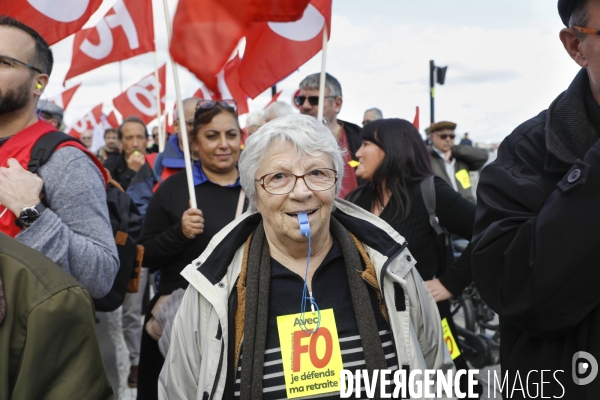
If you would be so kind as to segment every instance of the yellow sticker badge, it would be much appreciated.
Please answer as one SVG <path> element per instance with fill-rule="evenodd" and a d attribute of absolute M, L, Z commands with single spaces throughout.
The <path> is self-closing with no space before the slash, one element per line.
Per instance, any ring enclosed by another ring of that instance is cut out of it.
<path fill-rule="evenodd" d="M 462 354 L 461 353 L 458 347 L 455 339 L 452 334 L 446 318 L 443 318 L 441 322 L 442 322 L 443 332 L 444 339 L 451 355 L 452 361 Z"/>
<path fill-rule="evenodd" d="M 303 331 L 301 327 L 300 313 L 277 317 L 278 331 L 280 341 L 286 388 L 287 398 L 296 398 L 340 391 L 340 372 L 343 367 L 340 348 L 333 309 L 321 310 L 321 319 L 319 329 L 311 335 L 310 333 L 317 325 L 317 315 L 309 312 L 304 314 L 305 329 L 309 332 Z"/>
<path fill-rule="evenodd" d="M 463 189 L 467 189 L 471 187 L 471 182 L 469 172 L 465 169 L 463 169 L 455 173 L 455 176 L 461 185 Z"/>
<path fill-rule="evenodd" d="M 349 163 L 350 167 L 354 168 L 358 166 L 359 164 L 360 166 L 360 162 L 359 162 L 355 160 L 350 160 L 349 162 L 348 160 L 348 165 Z"/>

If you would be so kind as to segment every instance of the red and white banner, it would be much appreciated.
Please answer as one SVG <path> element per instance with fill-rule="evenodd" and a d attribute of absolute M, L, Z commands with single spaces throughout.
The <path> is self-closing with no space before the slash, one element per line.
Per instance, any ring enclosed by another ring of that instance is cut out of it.
<path fill-rule="evenodd" d="M 136 84 L 132 86 L 113 100 L 114 105 L 124 118 L 134 115 L 139 117 L 143 120 L 145 124 L 149 124 L 152 120 L 157 119 L 156 91 L 158 88 L 161 101 L 161 115 L 165 105 L 166 75 L 166 64 L 158 69 L 159 82 L 156 82 L 154 73 L 149 74 Z"/>
<path fill-rule="evenodd" d="M 60 0 L 60 3 L 56 0 L 1 0 L 0 14 L 8 15 L 16 19 L 34 29 L 51 45 L 76 32 L 82 28 L 96 10 L 100 7 L 102 0 Z"/>
<path fill-rule="evenodd" d="M 240 85 L 239 73 L 240 59 L 238 54 L 229 61 L 217 75 L 218 92 L 213 92 L 208 89 L 205 84 L 201 82 L 201 86 L 192 96 L 207 100 L 213 100 L 232 99 L 236 100 L 238 109 L 238 116 L 249 112 L 247 97 L 246 93 L 242 89 Z"/>
<path fill-rule="evenodd" d="M 275 21 L 282 22 L 299 20 L 309 0 L 179 0 L 173 23 L 173 34 L 170 46 L 170 52 L 174 60 L 181 65 L 187 68 L 213 92 L 218 91 L 217 75 L 235 49 L 242 37 L 246 36 L 252 22 L 259 21 Z"/>
<path fill-rule="evenodd" d="M 78 32 L 75 36 L 73 46 L 73 54 L 71 66 L 64 80 L 66 80 L 106 64 L 127 59 L 137 55 L 155 50 L 154 39 L 152 4 L 151 0 L 118 0 L 114 5 L 95 27 Z"/>
<path fill-rule="evenodd" d="M 78 139 L 80 139 L 81 134 L 87 130 L 93 130 L 100 126 L 102 122 L 102 104 L 95 107 L 82 118 L 73 125 L 66 133 Z"/>
<path fill-rule="evenodd" d="M 323 41 L 323 27 L 327 24 L 329 36 L 331 29 L 331 14 L 332 0 L 311 0 L 304 11 L 302 18 L 293 22 L 266 22 L 254 23 L 247 36 L 245 52 L 240 67 L 240 85 L 251 98 L 255 98 L 264 91 L 292 73 L 321 50 Z"/>
<path fill-rule="evenodd" d="M 111 111 L 107 117 L 106 116 L 106 121 L 109 126 L 116 129 L 117 128 L 118 128 L 120 124 L 114 111 Z"/>
<path fill-rule="evenodd" d="M 54 103 L 59 106 L 64 110 L 67 108 L 72 98 L 77 90 L 81 85 L 80 83 L 64 91 L 58 95 L 49 98 L 49 101 Z"/>

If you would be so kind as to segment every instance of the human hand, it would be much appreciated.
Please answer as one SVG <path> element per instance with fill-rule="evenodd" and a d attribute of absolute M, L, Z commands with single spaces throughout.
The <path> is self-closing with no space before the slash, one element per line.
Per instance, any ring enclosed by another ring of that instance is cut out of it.
<path fill-rule="evenodd" d="M 427 287 L 431 293 L 435 301 L 438 302 L 448 299 L 452 297 L 452 293 L 448 291 L 440 281 L 439 279 L 435 279 L 424 282 Z"/>
<path fill-rule="evenodd" d="M 182 230 L 184 235 L 189 239 L 194 239 L 198 235 L 203 233 L 204 227 L 204 220 L 202 211 L 198 209 L 194 208 L 190 208 L 185 211 L 182 217 Z"/>
<path fill-rule="evenodd" d="M 452 156 L 452 151 L 450 148 L 448 151 L 444 152 L 445 156 L 445 161 L 449 163 L 451 162 Z"/>
<path fill-rule="evenodd" d="M 36 206 L 40 201 L 40 194 L 42 190 L 44 182 L 39 176 L 24 169 L 16 159 L 12 158 L 7 161 L 8 167 L 0 167 L 0 203 L 7 208 L 17 216 L 19 216 L 23 208 Z"/>
<path fill-rule="evenodd" d="M 136 172 L 145 164 L 145 157 L 143 154 L 136 150 L 133 154 L 131 154 L 127 161 L 128 168 L 131 169 Z"/>

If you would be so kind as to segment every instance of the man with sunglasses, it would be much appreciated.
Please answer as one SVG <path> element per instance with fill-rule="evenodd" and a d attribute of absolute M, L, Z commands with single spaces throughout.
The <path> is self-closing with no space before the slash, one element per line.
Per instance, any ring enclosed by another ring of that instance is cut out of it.
<path fill-rule="evenodd" d="M 455 145 L 455 134 L 456 124 L 448 121 L 441 121 L 431 126 L 429 135 L 432 144 L 429 147 L 430 156 L 433 169 L 436 175 L 443 179 L 465 198 L 474 203 L 476 202 L 471 183 L 470 175 L 470 171 L 476 171 L 484 165 L 488 158 L 488 154 L 486 150 L 464 145 Z"/>
<path fill-rule="evenodd" d="M 342 199 L 350 192 L 359 186 L 355 174 L 355 167 L 352 161 L 359 162 L 355 154 L 360 147 L 362 143 L 360 136 L 360 127 L 355 124 L 337 119 L 337 116 L 341 110 L 343 101 L 341 85 L 337 79 L 331 75 L 326 73 L 323 115 L 330 123 L 329 128 L 332 133 L 341 147 L 346 150 L 346 155 L 344 161 L 344 174 L 342 184 L 342 188 L 338 196 Z M 301 114 L 317 117 L 318 111 L 320 74 L 316 73 L 308 76 L 301 81 L 299 87 L 299 93 L 295 96 L 294 101 Z"/>
<path fill-rule="evenodd" d="M 600 279 L 598 233 L 600 222 L 600 62 L 600 2 L 593 0 L 558 0 L 558 12 L 565 27 L 560 32 L 559 37 L 567 53 L 581 68 L 567 89 L 550 104 L 548 109 L 518 126 L 500 145 L 497 158 L 483 170 L 478 187 L 478 204 L 473 237 L 472 267 L 474 280 L 483 299 L 500 317 L 501 348 L 500 353 L 502 371 L 507 374 L 508 388 L 524 376 L 528 376 L 525 388 L 517 398 L 541 389 L 545 397 L 588 400 L 600 398 L 600 382 L 598 362 L 600 358 L 600 295 L 597 284 Z M 554 377 L 540 381 L 536 371 L 554 371 Z M 543 45 L 537 40 L 532 46 Z"/>

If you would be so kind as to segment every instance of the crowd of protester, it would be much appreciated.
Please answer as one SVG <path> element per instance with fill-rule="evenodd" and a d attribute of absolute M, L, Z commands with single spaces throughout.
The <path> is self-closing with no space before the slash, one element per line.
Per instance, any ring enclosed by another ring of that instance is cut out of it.
<path fill-rule="evenodd" d="M 458 336 L 449 301 L 474 282 L 483 298 L 500 317 L 502 367 L 511 383 L 515 374 L 544 369 L 575 371 L 574 353 L 600 357 L 600 348 L 595 337 L 599 310 L 595 284 L 597 247 L 590 243 L 596 226 L 599 158 L 600 95 L 597 32 L 589 28 L 600 24 L 600 3 L 560 0 L 559 13 L 566 26 L 559 34 L 566 51 L 583 69 L 545 112 L 519 126 L 499 147 L 498 158 L 481 171 L 488 160 L 488 152 L 475 146 L 467 132 L 456 145 L 457 123 L 440 120 L 426 129 L 424 139 L 412 123 L 400 118 L 384 118 L 380 108 L 366 109 L 361 126 L 337 119 L 344 102 L 341 83 L 329 73 L 325 77 L 323 121 L 318 120 L 320 74 L 310 74 L 299 83 L 293 105 L 277 100 L 261 111 L 249 112 L 242 130 L 235 100 L 206 100 L 194 97 L 183 100 L 184 122 L 174 113 L 174 132 L 168 132 L 163 152 L 159 152 L 158 127 L 149 128 L 138 115 L 126 115 L 119 127 L 104 130 L 104 145 L 92 153 L 93 131 L 83 131 L 78 142 L 63 134 L 63 110 L 54 103 L 39 100 L 52 72 L 53 53 L 35 30 L 9 17 L 0 17 L 0 355 L 0 399 L 107 399 L 113 396 L 98 345 L 93 306 L 114 293 L 123 265 L 122 247 L 129 234 L 116 229 L 106 185 L 115 184 L 143 219 L 141 234 L 132 237 L 142 269 L 135 273 L 136 288 L 123 295 L 121 329 L 131 364 L 127 381 L 141 399 L 286 398 L 290 381 L 281 320 L 297 315 L 306 338 L 320 329 L 335 330 L 340 365 L 349 370 L 413 369 L 452 372 L 470 369 L 464 356 L 449 353 L 446 335 Z M 548 390 L 557 396 L 564 389 L 569 398 L 592 399 L 600 395 L 600 379 L 586 385 L 566 380 Z M 461 237 L 469 243 L 456 259 L 449 244 L 450 237 Z M 185 142 L 189 145 L 191 172 L 185 168 Z M 188 173 L 192 175 L 194 197 L 188 192 Z M 338 398 L 340 390 L 316 393 Z M 459 386 L 466 391 L 466 375 Z"/>

